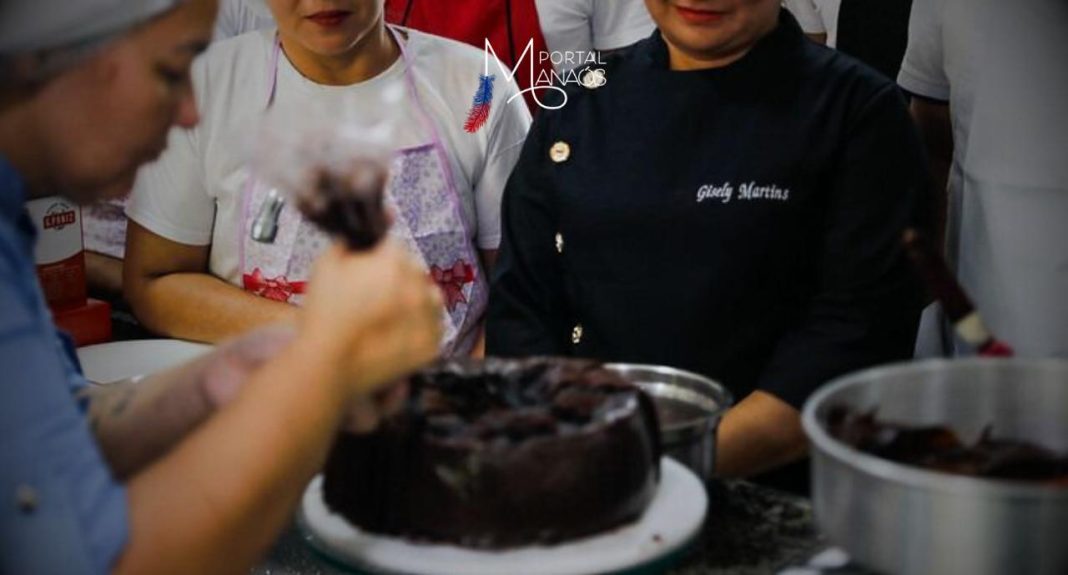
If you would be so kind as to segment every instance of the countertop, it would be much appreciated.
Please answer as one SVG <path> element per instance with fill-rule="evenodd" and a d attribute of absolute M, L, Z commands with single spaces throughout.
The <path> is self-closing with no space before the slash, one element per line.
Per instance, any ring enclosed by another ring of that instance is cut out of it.
<path fill-rule="evenodd" d="M 801 497 L 774 490 L 743 481 L 709 483 L 709 512 L 704 531 L 684 558 L 666 573 L 673 575 L 753 575 L 775 573 L 788 567 L 805 565 L 811 557 L 827 546 L 816 529 L 808 500 Z M 308 545 L 294 523 L 280 537 L 263 562 L 251 572 L 256 575 L 350 575 L 354 572 L 327 560 Z M 117 310 L 113 315 L 117 340 L 151 337 L 123 310 Z"/>

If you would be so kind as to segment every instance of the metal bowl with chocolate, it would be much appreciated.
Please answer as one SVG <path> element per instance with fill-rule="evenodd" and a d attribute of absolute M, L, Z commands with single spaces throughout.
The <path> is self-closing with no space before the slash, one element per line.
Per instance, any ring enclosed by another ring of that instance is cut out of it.
<path fill-rule="evenodd" d="M 832 542 L 844 548 L 856 562 L 879 572 L 961 574 L 1027 573 L 1061 575 L 1068 573 L 1068 487 L 1064 482 L 1064 458 L 1068 456 L 1068 361 L 1011 359 L 929 360 L 879 368 L 848 375 L 825 386 L 810 398 L 803 411 L 803 425 L 810 440 L 813 463 L 813 506 L 818 522 Z"/>

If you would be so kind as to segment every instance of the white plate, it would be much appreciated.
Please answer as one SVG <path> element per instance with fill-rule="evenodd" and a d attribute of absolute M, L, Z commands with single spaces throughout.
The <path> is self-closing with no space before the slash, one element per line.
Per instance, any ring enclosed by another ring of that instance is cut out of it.
<path fill-rule="evenodd" d="M 110 383 L 137 376 L 144 376 L 159 372 L 186 362 L 212 349 L 209 345 L 178 340 L 136 340 L 108 343 L 83 347 L 76 350 L 86 378 L 90 381 L 100 383 Z"/>
<path fill-rule="evenodd" d="M 299 523 L 313 546 L 334 559 L 358 568 L 380 573 L 432 575 L 445 574 L 480 575 L 567 575 L 615 572 L 647 564 L 681 549 L 699 532 L 706 513 L 707 497 L 704 487 L 695 474 L 674 460 L 663 458 L 661 482 L 652 502 L 641 519 L 637 522 L 603 534 L 550 547 L 541 546 L 502 551 L 479 551 L 448 545 L 417 544 L 398 538 L 373 535 L 359 530 L 327 508 L 322 497 L 322 477 L 315 477 L 303 495 Z"/>

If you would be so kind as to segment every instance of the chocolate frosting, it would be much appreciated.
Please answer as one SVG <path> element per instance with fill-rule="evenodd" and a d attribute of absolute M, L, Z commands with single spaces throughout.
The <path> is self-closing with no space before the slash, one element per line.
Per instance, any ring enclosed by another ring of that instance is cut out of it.
<path fill-rule="evenodd" d="M 327 505 L 357 527 L 373 532 L 482 548 L 502 548 L 533 544 L 549 544 L 597 533 L 639 518 L 653 497 L 659 478 L 660 447 L 655 409 L 649 397 L 615 373 L 589 361 L 539 358 L 516 361 L 497 360 L 448 362 L 414 376 L 407 410 L 385 422 L 375 434 L 363 436 L 341 435 L 325 468 L 324 494 Z"/>

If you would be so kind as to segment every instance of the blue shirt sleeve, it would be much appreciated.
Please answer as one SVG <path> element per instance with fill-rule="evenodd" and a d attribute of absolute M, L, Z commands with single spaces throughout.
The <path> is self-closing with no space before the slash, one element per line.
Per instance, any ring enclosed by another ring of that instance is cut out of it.
<path fill-rule="evenodd" d="M 85 382 L 45 311 L 30 264 L 26 265 L 7 248 L 0 251 L 0 298 L 5 312 L 0 315 L 0 366 L 4 366 L 0 386 L 0 533 L 0 573 L 108 573 L 127 542 L 128 514 L 125 489 L 115 481 L 92 435 L 86 419 L 71 392 Z"/>

